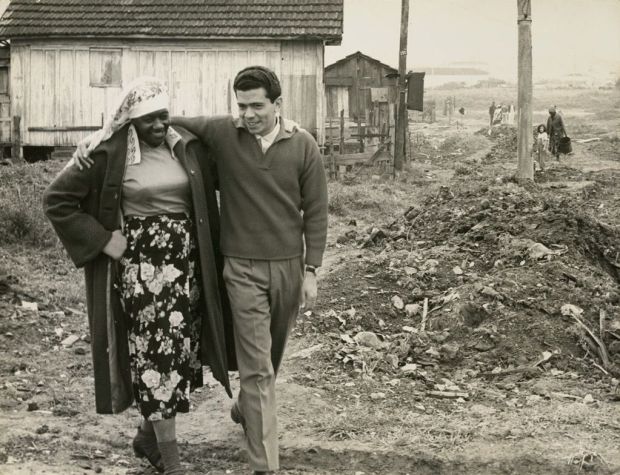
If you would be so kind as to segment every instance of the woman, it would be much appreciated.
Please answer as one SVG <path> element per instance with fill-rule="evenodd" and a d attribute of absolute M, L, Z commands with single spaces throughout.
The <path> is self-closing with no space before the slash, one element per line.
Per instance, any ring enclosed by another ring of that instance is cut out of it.
<path fill-rule="evenodd" d="M 132 445 L 137 456 L 146 457 L 160 471 L 170 474 L 182 473 L 176 441 L 175 415 L 179 412 L 189 412 L 189 392 L 202 384 L 202 364 L 209 364 L 213 374 L 231 395 L 227 373 L 229 356 L 235 351 L 225 345 L 225 331 L 230 323 L 221 272 L 221 258 L 218 251 L 219 221 L 212 174 L 201 172 L 198 161 L 205 151 L 199 141 L 183 128 L 169 128 L 168 97 L 165 85 L 156 78 L 138 78 L 121 97 L 115 113 L 103 129 L 92 137 L 94 166 L 84 170 L 68 165 L 50 185 L 44 195 L 45 212 L 74 263 L 85 270 L 88 309 L 95 377 L 96 408 L 98 413 L 117 413 L 124 410 L 135 400 L 143 419 Z"/>

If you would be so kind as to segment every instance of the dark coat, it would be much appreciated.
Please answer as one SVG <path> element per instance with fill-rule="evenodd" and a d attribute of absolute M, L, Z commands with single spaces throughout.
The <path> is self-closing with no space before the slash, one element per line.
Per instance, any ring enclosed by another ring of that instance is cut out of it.
<path fill-rule="evenodd" d="M 117 276 L 117 263 L 102 252 L 113 231 L 120 228 L 121 217 L 120 204 L 127 145 L 127 125 L 93 151 L 94 166 L 80 171 L 76 166 L 67 166 L 48 187 L 44 195 L 44 209 L 67 252 L 77 267 L 84 267 L 95 382 L 96 409 L 98 413 L 118 413 L 130 406 L 133 398 L 129 360 L 127 331 L 118 293 L 111 287 Z M 199 163 L 206 152 L 198 139 L 183 128 L 174 127 L 183 138 L 174 146 L 174 152 L 190 177 L 193 214 L 199 251 L 205 309 L 201 337 L 202 363 L 209 366 L 215 378 L 222 383 L 231 396 L 227 370 L 236 368 L 229 306 L 222 277 L 223 258 L 219 252 L 219 213 L 213 180 L 214 174 L 209 170 L 201 171 Z"/>

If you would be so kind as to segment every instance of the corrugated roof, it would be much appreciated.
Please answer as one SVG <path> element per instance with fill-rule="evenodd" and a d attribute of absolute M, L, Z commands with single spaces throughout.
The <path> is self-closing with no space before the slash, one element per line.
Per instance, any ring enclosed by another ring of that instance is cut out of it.
<path fill-rule="evenodd" d="M 0 38 L 90 36 L 131 38 L 129 37 L 255 38 L 267 39 L 278 38 L 316 38 L 339 44 L 342 38 L 343 0 L 12 0 L 0 21 Z"/>

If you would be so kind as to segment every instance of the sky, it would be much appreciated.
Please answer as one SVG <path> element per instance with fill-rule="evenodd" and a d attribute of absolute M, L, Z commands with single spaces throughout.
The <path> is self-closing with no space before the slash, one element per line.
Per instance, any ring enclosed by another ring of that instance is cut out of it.
<path fill-rule="evenodd" d="M 444 66 L 457 62 L 477 62 L 494 77 L 516 81 L 517 67 L 517 0 L 409 0 L 408 69 L 435 66 Z M 620 78 L 620 0 L 532 0 L 533 79 L 560 77 L 568 74 L 581 73 L 591 76 L 613 73 Z M 400 28 L 401 0 L 344 0 L 344 32 L 341 46 L 327 46 L 325 56 L 326 66 L 358 50 L 397 68 Z"/>

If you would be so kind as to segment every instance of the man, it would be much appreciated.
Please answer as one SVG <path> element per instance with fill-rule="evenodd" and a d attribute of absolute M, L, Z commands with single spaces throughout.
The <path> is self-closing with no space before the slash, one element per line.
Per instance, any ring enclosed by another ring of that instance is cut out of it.
<path fill-rule="evenodd" d="M 555 106 L 549 107 L 549 116 L 547 122 L 547 132 L 549 136 L 549 150 L 556 158 L 559 162 L 559 147 L 560 139 L 568 135 L 567 134 L 562 117 L 557 111 Z"/>
<path fill-rule="evenodd" d="M 495 112 L 496 104 L 495 106 L 495 101 L 493 100 L 489 108 L 490 126 L 491 128 L 493 124 L 493 120 Z"/>
<path fill-rule="evenodd" d="M 237 98 L 239 117 L 224 116 L 218 117 L 173 118 L 171 123 L 188 129 L 205 143 L 217 168 L 221 206 L 221 252 L 225 256 L 224 277 L 232 309 L 237 361 L 240 378 L 240 394 L 231 411 L 231 417 L 244 428 L 247 438 L 250 464 L 255 474 L 270 473 L 279 468 L 275 381 L 290 330 L 294 324 L 300 305 L 306 310 L 312 309 L 317 296 L 316 269 L 322 262 L 327 230 L 327 191 L 324 169 L 317 144 L 309 133 L 280 117 L 282 102 L 280 81 L 270 69 L 253 65 L 237 73 L 233 86 Z"/>

